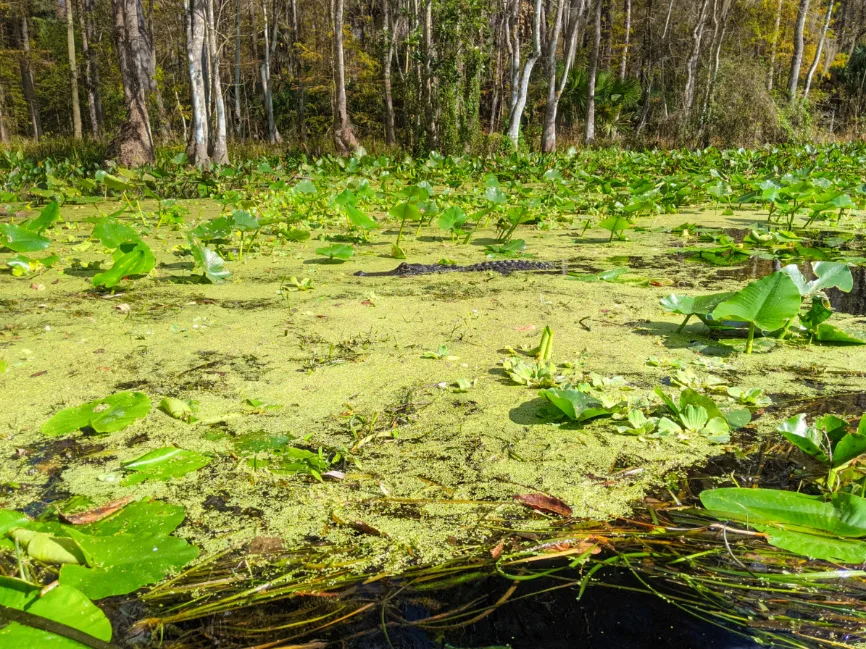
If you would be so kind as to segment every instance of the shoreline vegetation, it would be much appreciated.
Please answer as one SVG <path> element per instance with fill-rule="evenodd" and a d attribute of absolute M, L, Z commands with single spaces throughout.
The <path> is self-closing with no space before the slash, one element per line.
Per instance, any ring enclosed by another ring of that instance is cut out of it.
<path fill-rule="evenodd" d="M 653 593 L 681 612 L 779 647 L 853 647 L 866 638 L 861 606 L 866 555 L 866 416 L 866 254 L 862 144 L 686 151 L 586 149 L 559 155 L 459 156 L 262 156 L 206 169 L 189 165 L 184 152 L 160 150 L 154 163 L 134 169 L 101 164 L 99 157 L 35 157 L 7 149 L 0 161 L 0 392 L 0 619 L 0 644 L 49 641 L 64 647 L 161 646 L 314 647 L 381 639 L 408 629 L 461 648 L 462 631 L 541 592 L 566 590 L 585 600 L 601 586 Z M 459 267 L 508 260 L 556 263 L 503 274 L 490 270 L 377 277 L 403 263 Z M 424 613 L 413 617 L 404 606 L 417 600 Z"/>

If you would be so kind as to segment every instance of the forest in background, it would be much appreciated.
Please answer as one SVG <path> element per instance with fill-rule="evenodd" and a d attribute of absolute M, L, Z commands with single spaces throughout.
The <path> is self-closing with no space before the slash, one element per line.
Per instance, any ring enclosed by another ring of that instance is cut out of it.
<path fill-rule="evenodd" d="M 486 153 L 516 149 L 548 152 L 571 145 L 607 143 L 629 146 L 757 146 L 763 143 L 860 139 L 866 87 L 866 2 L 860 0 L 247 0 L 15 0 L 0 5 L 0 140 L 13 143 L 24 138 L 86 138 L 106 145 L 106 154 L 131 167 L 153 160 L 154 145 L 186 143 L 189 160 L 197 164 L 226 163 L 230 144 L 257 142 L 310 152 L 349 154 L 357 149 Z"/>

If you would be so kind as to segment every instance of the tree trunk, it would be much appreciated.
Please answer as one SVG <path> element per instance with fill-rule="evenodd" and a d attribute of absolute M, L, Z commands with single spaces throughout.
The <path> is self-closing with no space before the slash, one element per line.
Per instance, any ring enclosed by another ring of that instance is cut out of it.
<path fill-rule="evenodd" d="M 74 21 L 72 0 L 64 0 L 66 13 L 67 41 L 67 49 L 70 71 L 71 97 L 74 138 L 80 140 L 83 136 L 82 121 L 79 100 L 78 74 L 75 43 Z"/>
<path fill-rule="evenodd" d="M 227 148 L 227 123 L 225 105 L 222 89 L 220 73 L 220 58 L 217 48 L 217 34 L 213 0 L 207 0 L 206 8 L 207 18 L 207 40 L 212 66 L 210 71 L 212 78 L 212 95 L 214 99 L 216 122 L 215 128 L 212 133 L 212 162 L 219 164 L 229 164 Z"/>
<path fill-rule="evenodd" d="M 82 52 L 84 60 L 85 82 L 88 98 L 88 107 L 92 133 L 95 138 L 99 138 L 101 130 L 101 103 L 99 99 L 98 76 L 94 54 L 90 47 L 90 40 L 92 33 L 92 6 L 89 0 L 82 0 L 79 6 L 79 20 L 82 43 Z"/>
<path fill-rule="evenodd" d="M 390 5 L 390 0 L 382 0 L 383 10 L 383 29 L 387 44 L 383 64 L 383 70 L 385 133 L 386 146 L 394 146 L 396 142 L 395 129 L 395 121 L 392 91 L 392 63 L 395 55 L 396 43 L 396 26 L 391 24 Z"/>
<path fill-rule="evenodd" d="M 626 76 L 629 50 L 630 46 L 631 22 L 632 0 L 625 0 L 625 21 L 624 28 L 625 30 L 623 51 L 620 66 L 619 77 L 622 81 Z"/>
<path fill-rule="evenodd" d="M 235 31 L 234 54 L 234 85 L 233 89 L 234 111 L 233 119 L 235 136 L 239 139 L 242 137 L 242 122 L 241 99 L 240 95 L 241 89 L 241 0 L 235 0 Z"/>
<path fill-rule="evenodd" d="M 203 49 L 205 33 L 205 15 L 204 0 L 184 0 L 184 5 L 186 16 L 187 46 L 187 55 L 191 89 L 192 119 L 190 138 L 188 142 L 187 153 L 190 160 L 195 166 L 207 166 L 211 163 L 208 153 L 208 123 L 205 91 Z"/>
<path fill-rule="evenodd" d="M 19 37 L 23 51 L 19 59 L 19 64 L 22 81 L 22 91 L 27 105 L 33 132 L 34 139 L 38 141 L 42 135 L 42 129 L 38 101 L 35 92 L 35 85 L 31 63 L 31 52 L 27 17 L 22 17 L 19 23 Z"/>
<path fill-rule="evenodd" d="M 273 39 L 270 38 L 267 6 L 266 0 L 262 0 L 262 8 L 264 20 L 264 59 L 260 69 L 265 105 L 266 114 L 268 123 L 268 139 L 271 144 L 281 143 L 282 139 L 276 126 L 275 117 L 273 107 L 273 99 L 271 83 L 271 62 L 272 46 L 271 41 L 276 42 L 277 25 L 276 18 L 274 20 L 274 35 Z"/>
<path fill-rule="evenodd" d="M 713 58 L 708 77 L 701 117 L 699 137 L 703 140 L 703 145 L 708 147 L 707 134 L 707 127 L 710 120 L 710 115 L 720 63 L 720 56 L 728 25 L 728 21 L 733 0 L 714 0 L 713 15 L 714 30 L 712 48 Z"/>
<path fill-rule="evenodd" d="M 794 49 L 788 83 L 788 92 L 791 103 L 796 101 L 799 80 L 802 63 L 804 46 L 804 34 L 805 24 L 808 14 L 809 4 L 810 0 L 800 0 L 797 19 L 795 26 L 794 39 Z"/>
<path fill-rule="evenodd" d="M 146 98 L 146 94 L 152 83 L 150 66 L 152 61 L 151 47 L 144 23 L 141 0 L 113 0 L 116 45 L 120 66 L 126 112 L 126 118 L 118 134 L 109 148 L 110 153 L 122 166 L 133 167 L 155 161 Z"/>
<path fill-rule="evenodd" d="M 585 130 L 585 143 L 588 145 L 593 143 L 596 138 L 595 119 L 595 92 L 601 42 L 603 3 L 604 0 L 597 0 L 596 11 L 594 19 L 594 31 L 593 48 L 590 59 L 590 66 L 588 75 L 587 92 L 587 108 Z"/>
<path fill-rule="evenodd" d="M 541 26 L 542 0 L 535 0 L 535 6 L 533 14 L 533 29 L 532 50 L 522 69 L 518 74 L 517 95 L 509 119 L 508 136 L 515 148 L 518 146 L 519 141 L 521 121 L 527 100 L 531 74 L 536 63 L 541 56 Z M 519 39 L 515 44 L 515 55 L 519 64 Z M 516 21 L 512 27 L 516 34 L 517 26 Z M 515 5 L 519 5 L 519 0 L 515 0 Z"/>
<path fill-rule="evenodd" d="M 426 148 L 431 151 L 437 147 L 437 134 L 436 121 L 434 112 L 433 73 L 432 75 L 433 57 L 432 30 L 432 0 L 423 0 L 422 36 L 423 42 L 423 54 L 424 58 L 422 84 L 422 100 L 424 112 L 425 124 Z"/>
<path fill-rule="evenodd" d="M 544 121 L 541 144 L 542 153 L 553 153 L 556 149 L 556 134 L 557 92 L 556 74 L 557 70 L 557 53 L 562 29 L 565 0 L 557 0 L 552 30 L 548 30 L 550 34 L 548 38 L 545 66 L 545 72 L 547 76 L 547 92 Z"/>
<path fill-rule="evenodd" d="M 703 38 L 705 30 L 705 25 L 709 4 L 709 0 L 703 0 L 692 34 L 692 47 L 691 52 L 687 61 L 687 77 L 683 99 L 683 116 L 686 120 L 690 116 L 693 105 L 697 82 L 697 73 L 701 55 Z"/>
<path fill-rule="evenodd" d="M 344 0 L 333 0 L 334 56 L 334 71 L 335 99 L 333 121 L 333 138 L 337 153 L 342 156 L 349 156 L 358 148 L 359 144 L 349 119 L 348 113 L 345 82 L 345 65 L 343 45 L 343 26 Z"/>
<path fill-rule="evenodd" d="M 813 61 L 808 72 L 804 92 L 804 98 L 808 97 L 813 80 L 814 75 L 819 65 L 831 19 L 835 4 L 835 0 L 829 0 L 827 10 L 820 37 Z"/>
<path fill-rule="evenodd" d="M 9 139 L 4 116 L 5 106 L 5 93 L 3 87 L 0 85 L 0 142 L 4 143 L 8 143 Z"/>
<path fill-rule="evenodd" d="M 778 42 L 780 35 L 780 29 L 783 4 L 784 0 L 778 0 L 776 11 L 769 66 L 767 82 L 767 90 L 772 92 L 774 85 L 776 61 L 778 48 Z"/>
<path fill-rule="evenodd" d="M 565 39 L 565 54 L 561 74 L 557 85 L 557 65 L 556 54 L 559 38 L 563 24 L 564 0 L 559 0 L 554 21 L 554 26 L 548 47 L 548 55 L 546 65 L 546 70 L 548 78 L 548 91 L 546 103 L 541 145 L 542 153 L 551 153 L 556 151 L 556 122 L 559 102 L 566 86 L 576 52 L 577 38 L 585 3 L 585 0 L 574 0 L 569 11 L 568 27 Z"/>
<path fill-rule="evenodd" d="M 302 146 L 306 146 L 307 137 L 306 118 L 306 103 L 305 88 L 303 76 L 303 62 L 300 55 L 301 41 L 301 36 L 299 30 L 299 19 L 297 5 L 297 0 L 291 0 L 290 7 L 291 11 L 292 33 L 292 55 L 294 64 L 297 87 L 297 110 L 298 132 L 299 141 Z"/>

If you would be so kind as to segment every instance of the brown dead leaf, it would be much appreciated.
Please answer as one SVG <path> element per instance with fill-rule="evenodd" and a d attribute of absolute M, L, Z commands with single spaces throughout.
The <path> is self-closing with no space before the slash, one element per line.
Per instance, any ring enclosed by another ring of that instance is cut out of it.
<path fill-rule="evenodd" d="M 515 327 L 515 330 L 518 331 L 523 332 L 528 331 L 532 331 L 536 330 L 536 326 L 531 324 L 528 325 Z"/>
<path fill-rule="evenodd" d="M 45 286 L 43 284 L 33 283 L 32 283 L 30 287 L 30 288 L 34 290 L 41 291 L 45 290 Z"/>
<path fill-rule="evenodd" d="M 527 494 L 518 494 L 513 497 L 518 502 L 539 512 L 549 513 L 568 518 L 572 517 L 572 510 L 565 502 L 553 497 L 538 493 L 531 493 Z"/>
<path fill-rule="evenodd" d="M 114 306 L 114 309 L 120 312 L 120 313 L 127 314 L 131 311 L 131 308 L 129 304 L 125 303 L 121 303 Z"/>
<path fill-rule="evenodd" d="M 58 511 L 58 516 L 62 522 L 73 525 L 81 525 L 95 523 L 115 513 L 134 500 L 134 496 L 128 496 L 124 498 L 110 502 L 100 507 L 88 511 L 75 514 L 65 514 Z"/>
<path fill-rule="evenodd" d="M 505 540 L 503 539 L 495 546 L 491 549 L 490 554 L 493 559 L 498 559 L 501 555 L 504 549 L 505 544 Z"/>

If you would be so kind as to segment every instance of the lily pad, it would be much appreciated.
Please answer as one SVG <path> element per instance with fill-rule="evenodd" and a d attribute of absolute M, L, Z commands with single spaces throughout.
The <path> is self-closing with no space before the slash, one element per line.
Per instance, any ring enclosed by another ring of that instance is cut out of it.
<path fill-rule="evenodd" d="M 110 433 L 124 429 L 136 420 L 146 416 L 151 406 L 150 398 L 140 392 L 120 392 L 101 399 L 61 410 L 42 425 L 41 430 L 45 435 L 54 436 L 66 434 L 87 427 L 91 428 L 98 433 Z"/>
<path fill-rule="evenodd" d="M 541 395 L 548 399 L 552 404 L 566 415 L 570 420 L 578 422 L 585 421 L 596 417 L 610 415 L 610 410 L 603 407 L 601 402 L 581 391 L 567 389 L 551 388 L 539 391 Z"/>
<path fill-rule="evenodd" d="M 124 469 L 132 473 L 123 480 L 124 485 L 134 485 L 149 479 L 166 481 L 174 477 L 179 477 L 203 467 L 210 463 L 211 458 L 198 452 L 172 447 L 165 447 L 150 452 L 134 460 L 123 464 Z"/>

